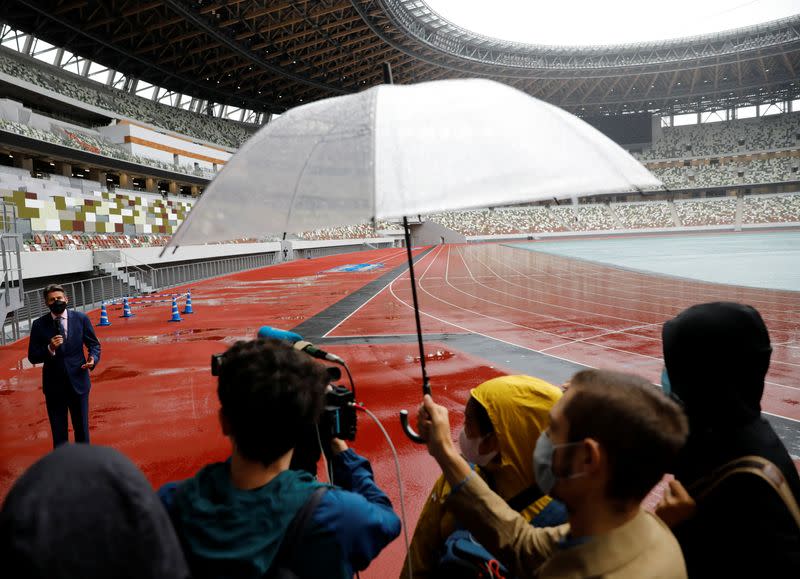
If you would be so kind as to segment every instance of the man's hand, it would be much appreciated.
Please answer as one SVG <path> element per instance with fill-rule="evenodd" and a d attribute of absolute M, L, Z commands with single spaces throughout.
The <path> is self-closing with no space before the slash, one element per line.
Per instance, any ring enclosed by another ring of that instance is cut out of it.
<path fill-rule="evenodd" d="M 87 369 L 92 370 L 95 366 L 95 362 L 94 357 L 90 356 L 87 361 L 87 362 L 80 367 L 83 369 Z"/>
<path fill-rule="evenodd" d="M 427 447 L 429 452 L 434 458 L 441 457 L 453 449 L 449 420 L 449 411 L 444 407 L 435 403 L 430 395 L 425 395 L 422 404 L 418 410 L 417 421 L 418 431 L 422 437 L 426 440 Z"/>
<path fill-rule="evenodd" d="M 671 529 L 694 516 L 697 507 L 696 503 L 682 484 L 677 480 L 671 480 L 669 483 L 661 500 L 656 507 L 656 513 Z"/>
<path fill-rule="evenodd" d="M 452 485 L 458 485 L 471 475 L 471 467 L 455 448 L 451 438 L 448 409 L 435 403 L 430 395 L 425 395 L 422 404 L 419 409 L 417 419 L 417 427 L 420 434 L 426 441 L 428 451 L 440 466 L 447 481 Z"/>
<path fill-rule="evenodd" d="M 337 438 L 332 438 L 331 443 L 331 448 L 333 455 L 337 455 L 345 451 L 349 448 L 345 441 Z"/>
<path fill-rule="evenodd" d="M 58 347 L 62 345 L 64 341 L 64 336 L 58 334 L 54 336 L 50 339 L 49 346 L 52 351 L 53 350 L 57 349 Z"/>

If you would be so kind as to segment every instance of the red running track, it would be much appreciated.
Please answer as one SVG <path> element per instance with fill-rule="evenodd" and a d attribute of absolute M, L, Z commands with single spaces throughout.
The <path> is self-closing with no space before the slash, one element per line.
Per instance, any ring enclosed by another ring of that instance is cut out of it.
<path fill-rule="evenodd" d="M 767 411 L 797 420 L 800 395 L 800 294 L 736 288 L 637 273 L 496 245 L 436 247 L 416 266 L 426 333 L 476 333 L 587 365 L 632 369 L 655 381 L 660 376 L 660 323 L 695 302 L 717 299 L 743 300 L 759 308 L 768 323 L 776 347 L 763 406 Z M 137 463 L 155 486 L 191 475 L 207 462 L 225 459 L 230 448 L 218 428 L 215 383 L 209 372 L 210 355 L 224 350 L 233 340 L 252 337 L 262 324 L 291 329 L 405 261 L 404 250 L 381 250 L 284 264 L 191 284 L 195 313 L 179 324 L 169 324 L 169 303 L 134 307 L 135 318 L 120 319 L 121 306 L 110 307 L 111 327 L 97 329 L 104 349 L 101 364 L 93 377 L 90 426 L 93 442 L 118 447 Z M 423 449 L 410 443 L 399 430 L 397 409 L 414 407 L 419 402 L 420 382 L 417 350 L 414 341 L 395 344 L 330 345 L 326 348 L 348 360 L 357 382 L 359 398 L 382 419 L 400 454 L 411 529 L 438 471 Z M 50 436 L 41 388 L 41 371 L 26 362 L 27 339 L 0 350 L 0 498 L 24 469 L 50 449 Z M 454 411 L 457 424 L 470 387 L 513 369 L 431 342 L 426 344 L 429 374 L 438 400 Z M 397 335 L 414 333 L 408 275 L 403 273 L 337 327 L 329 336 Z M 377 427 L 362 415 L 355 449 L 372 460 L 378 482 L 398 506 L 398 491 L 391 454 Z M 395 541 L 365 573 L 365 577 L 397 576 L 404 552 L 401 540 Z M 373 261 L 387 267 L 369 272 L 330 273 L 332 267 Z"/>
<path fill-rule="evenodd" d="M 764 411 L 796 420 L 800 418 L 800 293 L 728 286 L 628 271 L 583 261 L 493 244 L 437 247 L 416 265 L 424 332 L 477 333 L 588 366 L 617 368 L 636 372 L 657 383 L 663 367 L 660 335 L 662 323 L 690 305 L 706 301 L 725 300 L 747 303 L 758 308 L 768 325 L 774 350 L 763 402 Z M 378 335 L 414 332 L 409 315 L 411 300 L 407 275 L 402 275 L 329 334 L 333 336 Z"/>

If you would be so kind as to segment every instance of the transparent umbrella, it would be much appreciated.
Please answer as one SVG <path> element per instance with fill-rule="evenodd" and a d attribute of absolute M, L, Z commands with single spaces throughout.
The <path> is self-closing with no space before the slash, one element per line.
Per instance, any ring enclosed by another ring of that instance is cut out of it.
<path fill-rule="evenodd" d="M 525 203 L 538 200 L 659 189 L 663 185 L 625 150 L 579 118 L 515 89 L 490 80 L 462 79 L 407 85 L 381 85 L 356 94 L 322 100 L 290 110 L 258 131 L 226 164 L 195 205 L 170 242 L 172 247 L 354 224 L 373 219 L 402 218 L 441 211 Z M 424 392 L 429 393 L 410 247 L 408 253 L 420 349 Z M 406 246 L 411 245 L 406 221 Z"/>
<path fill-rule="evenodd" d="M 414 85 L 381 85 L 360 93 L 319 101 L 292 109 L 265 126 L 243 145 L 209 186 L 172 239 L 171 245 L 187 245 L 353 224 L 376 218 L 395 218 L 448 210 L 522 203 L 545 199 L 659 188 L 662 184 L 628 153 L 597 130 L 571 114 L 510 87 L 490 80 L 469 79 L 428 82 Z"/>

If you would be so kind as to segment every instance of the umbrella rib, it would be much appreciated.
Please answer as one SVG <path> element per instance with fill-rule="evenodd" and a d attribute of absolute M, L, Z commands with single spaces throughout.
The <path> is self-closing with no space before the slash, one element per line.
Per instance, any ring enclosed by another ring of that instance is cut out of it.
<path fill-rule="evenodd" d="M 323 138 L 319 139 L 309 151 L 304 162 L 295 184 L 289 207 L 283 229 L 284 231 L 288 231 L 289 223 L 293 213 L 294 203 L 298 193 L 300 184 L 304 175 L 306 169 L 314 153 L 318 147 L 330 134 L 330 133 L 339 126 L 334 124 L 325 134 Z"/>

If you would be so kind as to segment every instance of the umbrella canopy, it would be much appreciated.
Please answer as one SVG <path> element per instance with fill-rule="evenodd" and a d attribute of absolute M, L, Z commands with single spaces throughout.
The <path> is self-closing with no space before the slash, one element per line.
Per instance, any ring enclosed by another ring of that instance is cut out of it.
<path fill-rule="evenodd" d="M 449 210 L 523 203 L 544 199 L 655 189 L 663 186 L 637 160 L 600 132 L 569 113 L 508 86 L 490 80 L 462 79 L 407 85 L 381 85 L 357 94 L 327 99 L 292 109 L 261 129 L 240 148 L 206 190 L 169 243 L 174 246 L 312 230 L 318 228 L 354 224 L 376 218 L 392 218 Z"/>

